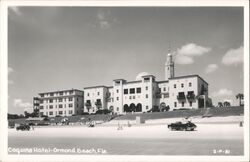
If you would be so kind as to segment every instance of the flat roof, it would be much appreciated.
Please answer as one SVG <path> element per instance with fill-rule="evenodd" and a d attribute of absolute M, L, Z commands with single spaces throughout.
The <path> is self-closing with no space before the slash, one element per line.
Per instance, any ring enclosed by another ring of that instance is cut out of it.
<path fill-rule="evenodd" d="M 86 87 L 83 89 L 87 89 L 98 88 L 109 88 L 107 86 L 101 85 L 97 85 L 99 86 L 94 86 Z"/>
<path fill-rule="evenodd" d="M 143 77 L 154 77 L 155 79 L 155 76 L 153 75 L 144 75 L 141 77 L 145 78 Z"/>
<path fill-rule="evenodd" d="M 53 93 L 60 92 L 70 91 L 74 90 L 72 91 L 77 91 L 84 92 L 82 90 L 74 89 L 70 89 L 66 90 L 62 90 L 52 91 L 46 92 L 38 93 L 39 95 L 42 94 Z"/>
<path fill-rule="evenodd" d="M 169 81 L 170 80 L 166 80 L 162 81 L 157 81 L 157 83 L 168 83 Z"/>
<path fill-rule="evenodd" d="M 126 84 L 135 83 L 143 82 L 140 80 L 135 80 L 137 81 L 132 81 L 126 82 Z"/>
<path fill-rule="evenodd" d="M 180 76 L 172 78 L 169 78 L 169 80 L 181 79 L 184 78 L 197 77 L 199 78 L 204 82 L 209 85 L 203 78 L 196 74 L 192 75 L 190 75 Z"/>

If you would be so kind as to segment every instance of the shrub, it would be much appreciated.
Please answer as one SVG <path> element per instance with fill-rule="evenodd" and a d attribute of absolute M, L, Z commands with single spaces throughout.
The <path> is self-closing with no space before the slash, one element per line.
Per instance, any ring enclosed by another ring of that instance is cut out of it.
<path fill-rule="evenodd" d="M 97 110 L 95 114 L 107 114 L 111 112 L 110 110 L 106 109 L 102 110 Z"/>

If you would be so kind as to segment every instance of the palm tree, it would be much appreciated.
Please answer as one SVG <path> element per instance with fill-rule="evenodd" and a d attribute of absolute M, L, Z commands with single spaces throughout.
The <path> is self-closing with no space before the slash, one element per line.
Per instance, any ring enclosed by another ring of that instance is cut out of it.
<path fill-rule="evenodd" d="M 230 106 L 230 102 L 226 101 L 223 103 L 224 107 L 229 107 Z"/>
<path fill-rule="evenodd" d="M 218 102 L 218 107 L 223 107 L 223 106 L 222 102 Z"/>
<path fill-rule="evenodd" d="M 244 97 L 244 94 L 239 93 L 236 95 L 236 99 L 239 99 L 239 106 L 242 106 L 243 104 L 241 102 Z"/>

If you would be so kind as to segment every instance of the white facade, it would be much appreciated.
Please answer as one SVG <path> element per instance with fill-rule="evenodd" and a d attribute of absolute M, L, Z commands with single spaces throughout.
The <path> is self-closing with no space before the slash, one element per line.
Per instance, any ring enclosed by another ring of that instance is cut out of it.
<path fill-rule="evenodd" d="M 171 110 L 183 108 L 188 109 L 195 109 L 204 107 L 204 96 L 206 101 L 208 101 L 208 83 L 202 79 L 199 75 L 191 75 L 175 77 L 174 74 L 174 63 L 170 52 L 167 56 L 167 60 L 165 64 L 165 81 L 156 81 L 154 76 L 144 72 L 139 74 L 137 76 L 135 81 L 128 82 L 123 79 L 117 79 L 113 80 L 112 86 L 97 86 L 84 88 L 85 94 L 85 101 L 84 112 L 94 113 L 99 109 L 108 109 L 118 114 L 123 114 L 129 112 L 138 113 L 147 112 L 155 108 L 161 109 L 164 107 L 169 107 Z M 97 107 L 96 102 L 100 102 L 101 106 Z"/>
<path fill-rule="evenodd" d="M 39 107 L 39 111 L 40 115 L 45 115 L 50 117 L 59 116 L 69 116 L 73 115 L 82 114 L 84 106 L 84 95 L 83 91 L 82 91 L 74 89 L 70 90 L 56 91 L 53 92 L 39 93 L 39 101 L 40 99 Z"/>

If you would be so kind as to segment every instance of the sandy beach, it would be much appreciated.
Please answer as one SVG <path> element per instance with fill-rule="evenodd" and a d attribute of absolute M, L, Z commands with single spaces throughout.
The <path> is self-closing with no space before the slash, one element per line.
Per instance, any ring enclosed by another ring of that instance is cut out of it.
<path fill-rule="evenodd" d="M 156 121 L 146 121 L 146 124 L 135 125 L 131 120 L 132 126 L 128 127 L 126 124 L 127 121 L 112 121 L 112 123 L 108 123 L 91 128 L 82 125 L 76 126 L 59 126 L 39 127 L 35 127 L 35 129 L 30 131 L 17 131 L 14 129 L 9 129 L 9 147 L 14 148 L 32 148 L 36 147 L 45 148 L 65 148 L 63 149 L 78 148 L 84 149 L 89 148 L 100 148 L 106 149 L 108 154 L 135 155 L 133 154 L 170 155 L 212 155 L 219 150 L 229 151 L 229 155 L 243 155 L 243 137 L 244 139 L 243 127 L 238 126 L 241 118 L 235 117 L 231 117 L 231 120 L 223 120 L 223 122 L 219 122 L 222 118 L 212 119 L 214 118 L 202 119 L 196 122 L 197 128 L 195 131 L 170 131 L 167 127 L 165 119 Z M 122 130 L 117 130 L 117 122 L 124 126 Z M 15 152 L 9 151 L 10 155 Z M 180 119 L 170 119 L 175 121 Z M 56 154 L 53 151 L 49 153 Z"/>

